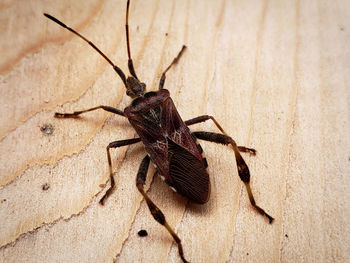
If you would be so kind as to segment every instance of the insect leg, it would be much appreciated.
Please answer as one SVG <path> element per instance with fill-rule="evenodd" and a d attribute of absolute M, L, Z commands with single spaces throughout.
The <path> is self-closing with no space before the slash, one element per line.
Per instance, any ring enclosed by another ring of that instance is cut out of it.
<path fill-rule="evenodd" d="M 211 119 L 218 128 L 223 134 L 227 134 L 226 133 L 215 119 L 213 116 L 205 115 L 201 115 L 203 116 L 199 116 L 186 121 L 185 122 L 186 125 L 188 126 L 199 123 L 207 121 L 207 120 Z"/>
<path fill-rule="evenodd" d="M 196 138 L 208 141 L 222 144 L 226 145 L 230 144 L 233 148 L 235 155 L 237 166 L 238 172 L 241 179 L 244 183 L 251 203 L 254 208 L 262 215 L 268 218 L 270 225 L 274 219 L 269 215 L 261 208 L 258 205 L 257 206 L 250 187 L 250 173 L 247 165 L 242 157 L 239 152 L 238 146 L 237 146 L 235 141 L 229 136 L 222 134 L 207 132 L 194 132 L 192 133 Z"/>
<path fill-rule="evenodd" d="M 54 117 L 59 118 L 75 118 L 79 116 L 80 114 L 95 110 L 100 109 L 117 114 L 121 116 L 125 116 L 124 112 L 115 108 L 109 106 L 105 106 L 101 105 L 101 106 L 94 107 L 89 109 L 80 111 L 76 111 L 72 113 L 60 113 L 56 112 L 54 116 Z"/>
<path fill-rule="evenodd" d="M 204 122 L 210 119 L 211 119 L 220 131 L 224 134 L 228 136 L 226 133 L 213 116 L 205 115 L 203 115 L 198 117 L 185 121 L 185 124 L 188 126 L 199 123 Z M 256 150 L 251 148 L 249 148 L 242 146 L 237 146 L 239 151 L 243 152 L 247 152 L 253 155 L 257 154 L 256 153 Z"/>
<path fill-rule="evenodd" d="M 161 210 L 157 207 L 144 191 L 144 186 L 149 165 L 150 160 L 150 156 L 146 156 L 142 161 L 140 166 L 138 172 L 136 180 L 136 185 L 138 189 L 143 196 L 145 200 L 154 219 L 159 223 L 165 227 L 172 236 L 178 246 L 179 254 L 183 262 L 188 262 L 184 257 L 183 249 L 182 246 L 180 238 L 177 235 L 167 222 L 164 215 Z"/>
<path fill-rule="evenodd" d="M 159 85 L 159 90 L 163 89 L 164 83 L 166 78 L 166 74 L 169 69 L 175 64 L 177 64 L 182 55 L 186 48 L 185 44 L 184 46 L 183 44 L 182 48 L 178 54 L 173 60 L 171 63 L 162 74 Z"/>
<path fill-rule="evenodd" d="M 112 142 L 106 147 L 107 153 L 108 163 L 109 167 L 110 179 L 110 186 L 108 190 L 106 191 L 105 195 L 101 198 L 100 203 L 102 205 L 104 205 L 105 201 L 111 194 L 114 188 L 115 184 L 114 178 L 113 175 L 112 165 L 110 153 L 110 148 L 117 148 L 123 146 L 130 145 L 141 141 L 141 139 L 139 138 L 135 138 L 133 139 L 121 140 Z"/>

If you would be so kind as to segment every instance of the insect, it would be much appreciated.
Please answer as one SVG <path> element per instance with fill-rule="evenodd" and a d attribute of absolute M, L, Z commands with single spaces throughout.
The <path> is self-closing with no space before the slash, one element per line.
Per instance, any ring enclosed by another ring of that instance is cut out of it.
<path fill-rule="evenodd" d="M 115 64 L 98 48 L 86 38 L 51 15 L 44 13 L 46 17 L 73 33 L 85 41 L 103 57 L 114 69 L 122 81 L 126 89 L 126 94 L 134 100 L 123 111 L 112 107 L 102 105 L 84 110 L 71 113 L 55 113 L 55 118 L 75 118 L 84 113 L 100 109 L 128 118 L 130 123 L 138 134 L 137 138 L 115 141 L 110 143 L 106 146 L 110 180 L 110 186 L 100 201 L 101 206 L 111 194 L 115 185 L 111 160 L 110 149 L 143 142 L 147 153 L 141 162 L 136 179 L 137 188 L 144 198 L 154 219 L 166 228 L 177 244 L 179 254 L 183 262 L 188 262 L 185 258 L 181 240 L 166 220 L 161 210 L 157 207 L 144 190 L 144 186 L 150 161 L 155 165 L 157 174 L 174 190 L 194 203 L 203 204 L 209 200 L 210 190 L 210 182 L 208 173 L 206 169 L 208 165 L 206 159 L 202 155 L 203 151 L 197 139 L 218 143 L 232 147 L 237 165 L 238 173 L 246 188 L 252 206 L 271 223 L 274 219 L 256 204 L 250 186 L 250 176 L 249 169 L 239 152 L 245 152 L 255 155 L 256 150 L 242 146 L 237 146 L 236 142 L 229 136 L 225 132 L 213 116 L 205 115 L 185 121 L 182 120 L 171 98 L 168 90 L 164 89 L 166 74 L 170 68 L 177 64 L 186 49 L 184 44 L 178 54 L 164 71 L 161 76 L 158 91 L 146 92 L 146 84 L 140 81 L 135 71 L 131 56 L 128 21 L 130 0 L 128 0 L 126 8 L 126 39 L 128 58 L 128 67 L 130 76 L 126 77 L 123 71 Z M 191 132 L 187 126 L 207 121 L 212 120 L 221 133 L 203 132 Z"/>

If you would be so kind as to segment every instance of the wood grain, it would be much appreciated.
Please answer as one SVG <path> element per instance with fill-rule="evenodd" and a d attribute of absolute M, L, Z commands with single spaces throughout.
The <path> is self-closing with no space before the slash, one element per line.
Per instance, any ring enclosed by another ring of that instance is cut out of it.
<path fill-rule="evenodd" d="M 130 17 L 131 49 L 138 76 L 147 84 L 148 90 L 156 90 L 162 72 L 185 43 L 189 47 L 179 64 L 169 71 L 165 86 L 169 89 L 181 115 L 186 119 L 205 114 L 213 115 L 238 144 L 258 149 L 257 157 L 244 156 L 251 170 L 253 192 L 258 203 L 277 219 L 271 226 L 251 208 L 244 188 L 238 177 L 232 150 L 220 145 L 202 143 L 209 165 L 212 192 L 210 201 L 204 206 L 191 204 L 173 192 L 157 177 L 152 180 L 153 168 L 148 173 L 149 195 L 162 210 L 183 241 L 185 256 L 192 262 L 350 262 L 350 256 L 350 135 L 349 87 L 350 81 L 350 1 L 198 1 L 184 1 L 136 0 L 131 2 Z M 103 104 L 122 109 L 130 103 L 121 81 L 109 65 L 84 42 L 45 18 L 41 13 L 48 12 L 76 29 L 92 41 L 126 72 L 127 59 L 124 28 L 125 0 L 55 1 L 32 1 L 3 1 L 0 5 L 1 34 L 0 79 L 0 262 L 180 262 L 177 249 L 168 233 L 154 221 L 135 186 L 135 178 L 138 166 L 145 153 L 141 144 L 112 151 L 116 190 L 103 208 L 98 203 L 108 183 L 108 167 L 105 148 L 110 141 L 135 137 L 135 133 L 125 119 L 102 111 L 89 113 L 78 119 L 53 119 L 54 111 L 69 112 Z M 190 129 L 196 130 L 218 131 L 209 121 Z M 137 236 L 139 229 L 146 229 L 149 235 L 143 239 Z M 48 135 L 42 129 L 50 123 L 54 132 Z"/>

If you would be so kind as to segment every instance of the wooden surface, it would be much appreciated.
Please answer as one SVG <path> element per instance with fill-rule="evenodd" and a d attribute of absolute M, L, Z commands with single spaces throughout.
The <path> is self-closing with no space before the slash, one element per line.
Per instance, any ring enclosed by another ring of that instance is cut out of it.
<path fill-rule="evenodd" d="M 244 155 L 252 173 L 252 189 L 258 203 L 277 219 L 271 226 L 251 208 L 244 188 L 238 176 L 232 150 L 221 145 L 202 142 L 209 165 L 212 189 L 210 201 L 205 206 L 193 205 L 174 193 L 157 177 L 150 186 L 149 194 L 182 239 L 186 258 L 192 262 L 350 262 L 350 154 L 349 150 L 350 128 L 349 108 L 350 72 L 350 1 L 242 1 L 136 0 L 131 2 L 130 17 L 131 48 L 138 76 L 147 84 L 149 90 L 155 90 L 162 72 L 185 43 L 188 49 L 177 66 L 169 71 L 165 86 L 169 89 L 181 115 L 186 119 L 205 114 L 213 115 L 238 144 L 258 149 L 257 157 Z M 154 221 L 135 186 L 135 179 L 139 163 L 145 154 L 141 144 L 112 151 L 117 188 L 104 207 L 97 204 L 108 182 L 108 167 L 105 147 L 113 140 L 132 138 L 136 135 L 124 118 L 101 111 L 90 113 L 77 120 L 59 120 L 53 118 L 54 112 L 79 110 L 102 104 L 122 109 L 130 103 L 121 81 L 108 64 L 84 42 L 47 19 L 41 13 L 48 12 L 75 28 L 98 46 L 126 72 L 127 58 L 124 27 L 125 0 L 49 1 L 1 1 L 0 6 L 1 33 L 0 80 L 0 262 L 180 262 L 177 249 L 168 233 Z M 209 121 L 190 129 L 218 131 Z M 137 236 L 139 229 L 146 229 L 149 235 L 143 239 Z M 148 188 L 154 171 L 152 167 L 149 172 Z M 48 129 L 43 125 L 52 125 L 53 133 Z"/>

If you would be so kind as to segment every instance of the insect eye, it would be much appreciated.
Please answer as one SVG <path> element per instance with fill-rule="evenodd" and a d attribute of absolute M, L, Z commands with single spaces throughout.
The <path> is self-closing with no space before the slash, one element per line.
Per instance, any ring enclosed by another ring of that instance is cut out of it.
<path fill-rule="evenodd" d="M 127 89 L 126 93 L 127 95 L 132 97 L 133 96 L 133 92 L 130 91 L 132 90 Z"/>

